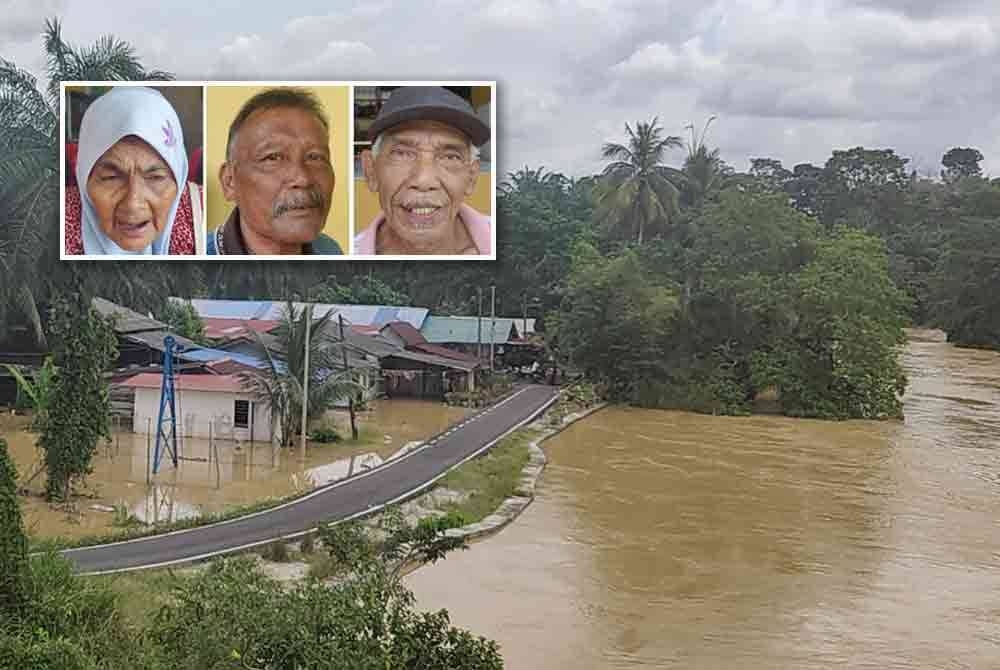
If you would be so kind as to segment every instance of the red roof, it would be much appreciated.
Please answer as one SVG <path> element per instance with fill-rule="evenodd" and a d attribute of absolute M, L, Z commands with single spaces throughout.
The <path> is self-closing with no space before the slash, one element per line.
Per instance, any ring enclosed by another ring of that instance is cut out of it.
<path fill-rule="evenodd" d="M 479 363 L 478 357 L 454 350 L 440 345 L 429 343 L 420 331 L 408 322 L 396 321 L 384 325 L 382 330 L 388 329 L 404 341 L 404 348 L 411 351 L 426 353 L 469 363 Z"/>
<path fill-rule="evenodd" d="M 233 375 L 218 375 L 205 374 L 201 375 L 175 375 L 175 389 L 182 390 L 210 392 L 220 392 L 243 393 L 247 392 L 238 378 Z M 121 385 L 126 387 L 139 388 L 160 389 L 162 385 L 162 375 L 157 373 L 141 373 L 125 381 Z"/>
<path fill-rule="evenodd" d="M 476 356 L 457 351 L 444 346 L 428 343 L 414 345 L 405 347 L 410 350 L 436 355 L 454 360 L 472 363 L 476 363 L 480 362 Z"/>
<path fill-rule="evenodd" d="M 214 339 L 235 339 L 245 335 L 245 329 L 249 329 L 263 333 L 268 332 L 277 326 L 279 322 L 274 320 L 223 318 L 207 317 L 202 319 L 204 324 L 206 337 Z"/>

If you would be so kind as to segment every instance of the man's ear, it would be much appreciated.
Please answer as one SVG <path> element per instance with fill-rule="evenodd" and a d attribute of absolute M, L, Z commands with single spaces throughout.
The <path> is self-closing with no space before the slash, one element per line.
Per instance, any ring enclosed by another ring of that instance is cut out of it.
<path fill-rule="evenodd" d="M 232 161 L 226 161 L 220 166 L 219 173 L 219 180 L 224 196 L 228 202 L 236 202 L 236 190 L 234 184 L 234 167 Z"/>
<path fill-rule="evenodd" d="M 464 194 L 466 198 L 470 197 L 474 192 L 480 172 L 480 162 L 479 159 L 472 161 L 469 167 L 470 173 L 467 181 L 467 185 Z"/>
<path fill-rule="evenodd" d="M 370 150 L 364 150 L 361 154 L 363 172 L 369 192 L 378 193 L 378 180 L 374 163 L 374 156 Z"/>

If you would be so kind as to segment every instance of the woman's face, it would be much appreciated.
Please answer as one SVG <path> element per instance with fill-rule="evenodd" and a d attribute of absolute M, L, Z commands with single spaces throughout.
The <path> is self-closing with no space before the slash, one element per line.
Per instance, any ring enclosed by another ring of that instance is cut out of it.
<path fill-rule="evenodd" d="M 134 136 L 129 136 L 120 140 L 105 152 L 94 165 L 87 182 L 87 191 L 94 205 L 102 232 L 118 246 L 127 251 L 140 251 L 151 244 L 165 229 L 172 204 L 177 194 L 178 186 L 170 168 L 160 155 L 146 141 Z"/>

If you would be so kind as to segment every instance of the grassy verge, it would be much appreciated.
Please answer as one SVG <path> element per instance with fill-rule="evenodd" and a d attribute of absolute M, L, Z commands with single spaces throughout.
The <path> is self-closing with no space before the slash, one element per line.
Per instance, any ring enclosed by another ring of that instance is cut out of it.
<path fill-rule="evenodd" d="M 183 577 L 171 570 L 155 570 L 125 573 L 114 575 L 92 576 L 84 578 L 108 588 L 119 596 L 119 610 L 127 621 L 136 625 L 144 626 L 152 621 L 153 616 L 161 606 L 167 603 L 172 586 Z"/>
<path fill-rule="evenodd" d="M 222 512 L 184 519 L 169 523 L 155 524 L 151 526 L 134 526 L 107 534 L 77 538 L 30 536 L 30 552 L 42 552 L 89 546 L 157 535 L 178 530 L 188 529 L 228 520 L 251 513 L 265 510 L 301 496 L 301 492 L 282 498 L 270 498 L 246 505 L 234 506 Z"/>
<path fill-rule="evenodd" d="M 440 486 L 470 494 L 464 502 L 445 505 L 444 511 L 454 511 L 460 513 L 468 523 L 476 523 L 494 512 L 506 499 L 514 494 L 521 477 L 521 471 L 529 460 L 528 444 L 540 434 L 537 430 L 523 428 L 510 435 L 488 453 L 461 466 L 440 481 Z"/>

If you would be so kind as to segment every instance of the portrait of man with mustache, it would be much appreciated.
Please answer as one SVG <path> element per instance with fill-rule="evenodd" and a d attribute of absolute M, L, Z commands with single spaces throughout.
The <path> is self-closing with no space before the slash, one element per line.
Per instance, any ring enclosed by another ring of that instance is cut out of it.
<path fill-rule="evenodd" d="M 323 233 L 335 185 L 335 175 L 331 159 L 329 122 L 320 101 L 309 91 L 297 88 L 272 88 L 256 94 L 242 106 L 229 127 L 225 160 L 219 169 L 219 179 L 225 199 L 236 204 L 226 221 L 209 235 L 207 250 L 210 255 L 341 255 L 343 250 L 336 241 Z"/>
<path fill-rule="evenodd" d="M 491 219 L 465 202 L 474 192 L 480 169 L 480 147 L 490 140 L 490 128 L 475 113 L 468 101 L 443 87 L 429 86 L 404 86 L 394 90 L 367 132 L 372 148 L 361 153 L 363 170 L 368 189 L 377 194 L 381 211 L 375 220 L 354 237 L 354 253 L 358 255 L 490 255 L 492 246 Z"/>

